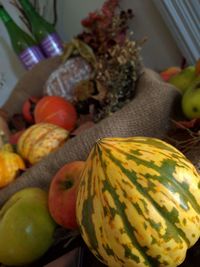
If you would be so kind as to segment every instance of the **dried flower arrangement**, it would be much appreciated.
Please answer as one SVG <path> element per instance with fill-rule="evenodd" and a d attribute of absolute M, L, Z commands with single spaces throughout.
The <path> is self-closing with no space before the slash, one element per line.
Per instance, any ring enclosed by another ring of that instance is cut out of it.
<path fill-rule="evenodd" d="M 141 73 L 141 59 L 140 52 L 143 41 L 137 42 L 133 39 L 133 34 L 129 28 L 129 22 L 134 16 L 131 8 L 125 11 L 120 8 L 119 0 L 106 0 L 101 9 L 91 13 L 81 22 L 84 29 L 80 34 L 69 43 L 66 44 L 63 56 L 63 61 L 65 61 L 70 57 L 76 55 L 80 55 L 92 65 L 93 69 L 93 73 L 92 78 L 80 82 L 74 90 L 74 103 L 79 114 L 89 114 L 94 122 L 97 122 L 107 116 L 108 116 L 122 107 L 134 97 L 136 81 Z"/>

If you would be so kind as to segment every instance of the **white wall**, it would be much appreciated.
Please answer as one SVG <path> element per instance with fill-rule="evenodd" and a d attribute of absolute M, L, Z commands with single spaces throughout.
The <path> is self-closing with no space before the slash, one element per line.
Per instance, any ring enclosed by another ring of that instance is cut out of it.
<path fill-rule="evenodd" d="M 59 18 L 57 25 L 57 28 L 59 32 L 65 41 L 68 41 L 76 35 L 82 31 L 81 20 L 86 17 L 89 12 L 92 12 L 101 7 L 104 2 L 104 0 L 68 0 L 66 1 L 62 0 L 58 0 L 58 4 Z"/>
<path fill-rule="evenodd" d="M 163 20 L 160 14 L 154 5 L 152 0 L 123 0 L 123 6 L 126 8 L 132 7 L 135 17 L 132 21 L 131 27 L 134 32 L 137 39 L 141 39 L 145 35 L 149 40 L 144 44 L 142 52 L 144 62 L 146 66 L 154 69 L 158 71 L 166 68 L 173 65 L 180 65 L 182 60 L 182 56 L 171 34 Z"/>
<path fill-rule="evenodd" d="M 121 0 L 121 4 L 123 8 L 132 8 L 135 16 L 130 26 L 134 32 L 136 40 L 144 37 L 148 37 L 148 42 L 143 46 L 142 53 L 143 60 L 145 65 L 158 71 L 162 70 L 173 65 L 180 65 L 181 61 L 181 55 L 171 35 L 162 18 L 154 5 L 152 0 Z M 101 7 L 105 0 L 58 0 L 58 15 L 57 30 L 63 40 L 67 42 L 73 37 L 82 31 L 82 27 L 80 21 L 87 16 L 87 14 Z M 10 94 L 14 86 L 18 80 L 25 71 L 21 65 L 21 64 L 11 48 L 10 41 L 6 29 L 0 20 L 0 81 L 2 72 L 5 80 L 3 87 L 0 82 L 0 107 L 1 107 Z M 1 0 L 17 23 L 25 29 L 25 28 L 19 18 L 15 8 L 11 5 L 10 5 L 8 0 Z M 46 5 L 45 13 L 47 18 L 52 22 L 52 0 L 38 0 L 38 4 L 42 5 Z"/>

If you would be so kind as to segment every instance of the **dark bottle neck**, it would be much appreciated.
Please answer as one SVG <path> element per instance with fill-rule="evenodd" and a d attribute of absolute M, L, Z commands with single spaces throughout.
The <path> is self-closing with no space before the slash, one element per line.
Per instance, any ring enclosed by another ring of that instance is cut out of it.
<path fill-rule="evenodd" d="M 14 22 L 13 21 L 12 18 L 10 16 L 1 4 L 0 7 L 0 17 L 4 23 L 6 23 L 10 21 Z"/>
<path fill-rule="evenodd" d="M 8 13 L 4 8 L 4 7 L 0 5 L 0 16 L 5 25 L 7 29 L 10 34 L 15 33 L 16 36 L 17 34 L 22 32 L 22 30 L 20 28 L 14 21 Z"/>
<path fill-rule="evenodd" d="M 43 17 L 38 14 L 34 8 L 30 3 L 28 0 L 19 0 L 20 3 L 23 9 L 29 19 L 31 26 L 32 31 L 34 35 L 38 42 L 41 42 L 44 38 L 50 34 L 55 32 L 55 30 L 52 24 L 46 21 Z"/>
<path fill-rule="evenodd" d="M 0 6 L 0 17 L 4 23 L 9 35 L 14 51 L 18 54 L 25 50 L 27 48 L 36 45 L 36 42 L 25 32 L 17 25 L 8 13 L 4 8 L 5 7 Z"/>
<path fill-rule="evenodd" d="M 26 14 L 31 18 L 33 16 L 39 18 L 41 18 L 40 14 L 36 11 L 32 4 L 27 0 L 19 0 L 20 3 L 23 8 L 24 9 Z"/>
<path fill-rule="evenodd" d="M 19 0 L 20 3 L 23 7 L 24 8 L 27 10 L 34 11 L 35 11 L 35 10 L 32 4 L 27 0 Z"/>

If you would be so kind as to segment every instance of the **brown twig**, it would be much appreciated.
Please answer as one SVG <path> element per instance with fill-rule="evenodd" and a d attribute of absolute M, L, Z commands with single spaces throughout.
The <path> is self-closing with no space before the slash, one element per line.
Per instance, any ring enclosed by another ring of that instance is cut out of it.
<path fill-rule="evenodd" d="M 176 138 L 168 136 L 167 139 L 167 140 L 184 153 L 192 149 L 195 149 L 200 143 L 200 131 L 195 132 L 190 130 L 190 129 L 186 127 L 180 123 L 176 121 L 172 120 L 173 123 L 181 129 L 185 130 L 188 134 L 190 136 L 186 139 L 182 140 L 177 140 Z"/>
<path fill-rule="evenodd" d="M 179 122 L 174 120 L 171 120 L 172 122 L 173 123 L 181 129 L 185 130 L 186 131 L 187 131 L 190 136 L 195 138 L 195 137 L 199 136 L 199 132 L 195 132 L 190 130 L 190 129 L 183 125 Z"/>

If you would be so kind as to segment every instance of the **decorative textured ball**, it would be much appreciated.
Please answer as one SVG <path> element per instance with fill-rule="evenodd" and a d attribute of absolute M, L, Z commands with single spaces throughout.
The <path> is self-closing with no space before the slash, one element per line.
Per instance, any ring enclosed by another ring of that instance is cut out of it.
<path fill-rule="evenodd" d="M 88 80 L 91 76 L 92 72 L 92 68 L 90 64 L 84 59 L 81 57 L 74 57 L 69 59 L 50 75 L 44 86 L 44 89 L 43 94 L 46 95 L 54 95 L 63 97 L 68 100 L 71 101 L 73 100 L 73 91 L 76 85 L 80 82 L 84 80 Z"/>

